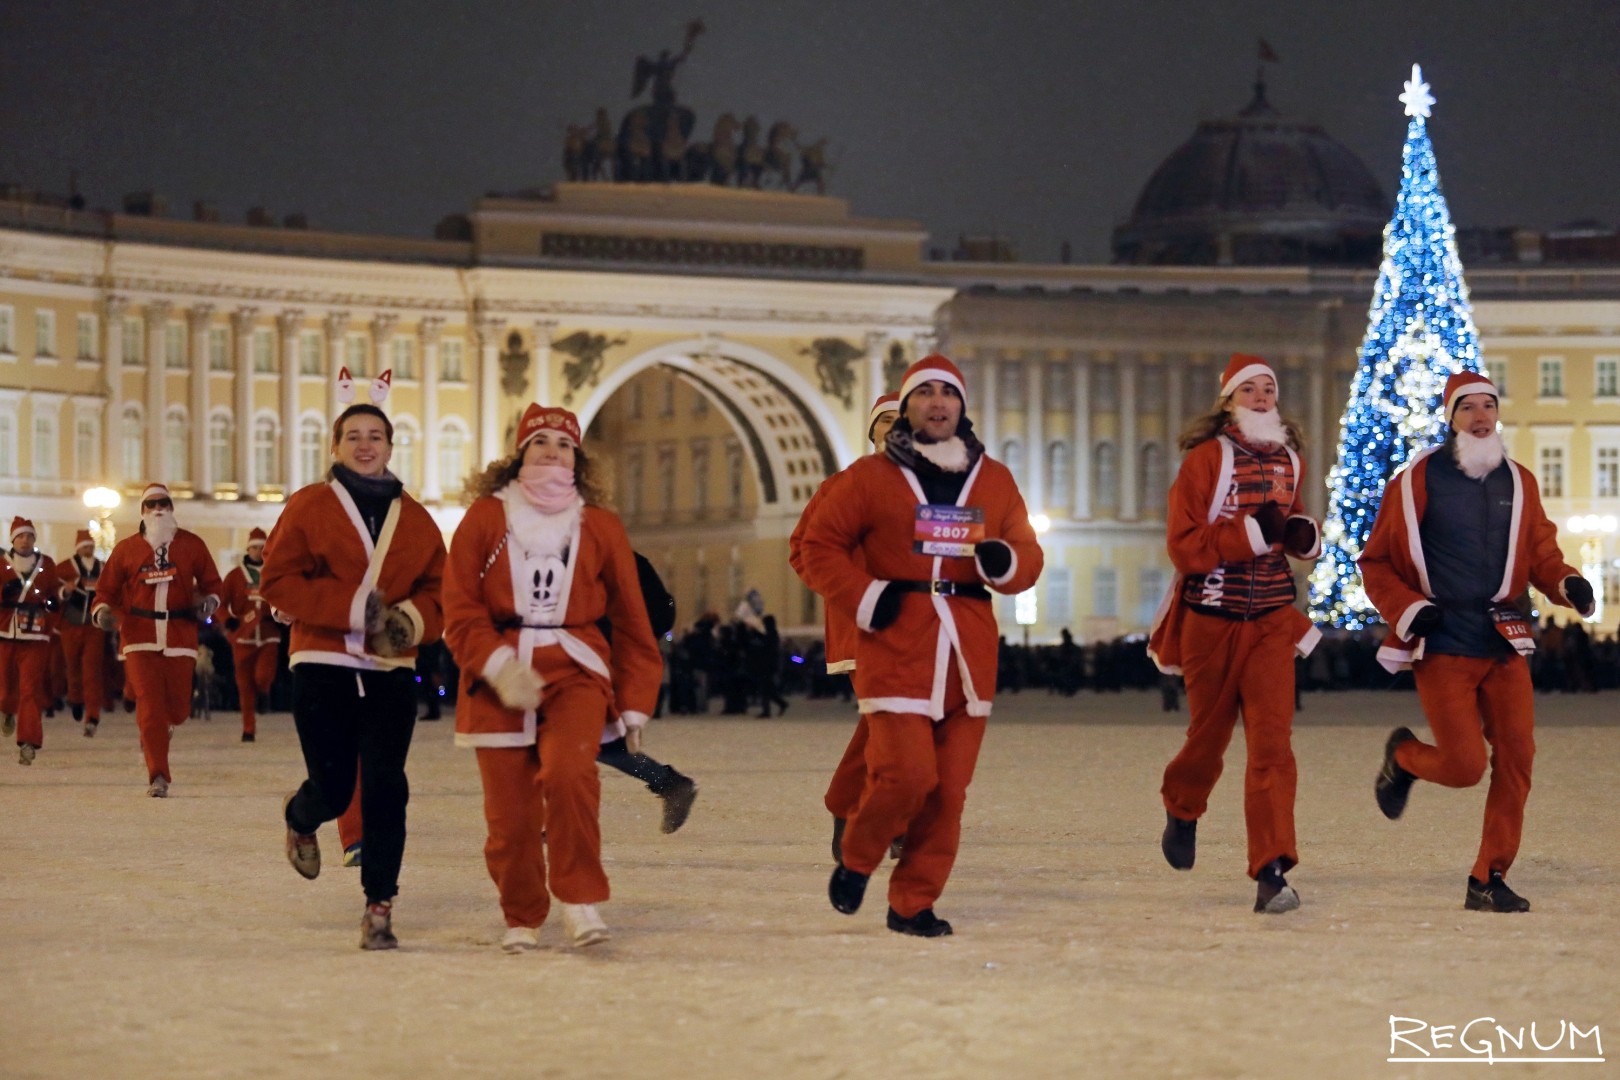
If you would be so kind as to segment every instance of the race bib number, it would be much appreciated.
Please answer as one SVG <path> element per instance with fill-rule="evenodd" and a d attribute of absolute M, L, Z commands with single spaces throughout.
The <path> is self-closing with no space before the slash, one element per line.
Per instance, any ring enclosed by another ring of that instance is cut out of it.
<path fill-rule="evenodd" d="M 1498 633 L 1521 655 L 1528 655 L 1534 652 L 1536 647 L 1531 628 L 1527 620 L 1517 608 L 1507 604 L 1494 604 L 1489 608 L 1493 624 Z"/>
<path fill-rule="evenodd" d="M 174 580 L 177 575 L 173 569 L 166 571 L 158 571 L 147 576 L 142 579 L 144 584 L 153 585 L 157 585 L 170 582 Z"/>
<path fill-rule="evenodd" d="M 914 525 L 913 551 L 918 554 L 948 557 L 973 557 L 976 544 L 985 539 L 984 512 L 982 508 L 935 504 L 917 506 Z"/>

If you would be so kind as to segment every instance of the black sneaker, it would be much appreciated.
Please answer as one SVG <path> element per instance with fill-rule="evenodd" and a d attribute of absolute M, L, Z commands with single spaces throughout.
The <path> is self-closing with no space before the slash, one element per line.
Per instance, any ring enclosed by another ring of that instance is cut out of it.
<path fill-rule="evenodd" d="M 256 740 L 255 733 L 251 732 L 243 732 L 240 741 L 244 743 L 254 743 Z"/>
<path fill-rule="evenodd" d="M 71 713 L 75 721 L 82 721 L 85 708 L 83 704 L 74 704 L 70 706 Z"/>
<path fill-rule="evenodd" d="M 1257 876 L 1257 893 L 1254 911 L 1258 913 L 1280 914 L 1295 910 L 1300 906 L 1300 894 L 1284 879 L 1281 859 L 1268 863 Z"/>
<path fill-rule="evenodd" d="M 845 914 L 855 914 L 861 906 L 869 879 L 869 875 L 849 870 L 840 863 L 833 872 L 829 881 L 828 890 L 829 899 L 834 909 Z"/>
<path fill-rule="evenodd" d="M 1380 810 L 1390 820 L 1398 819 L 1404 811 L 1412 785 L 1417 777 L 1397 764 L 1396 749 L 1405 742 L 1415 740 L 1416 736 L 1409 728 L 1401 727 L 1394 730 L 1387 739 L 1383 763 L 1375 781 L 1375 797 Z"/>
<path fill-rule="evenodd" d="M 670 834 L 680 829 L 687 819 L 698 792 L 697 786 L 692 779 L 683 775 L 677 775 L 676 779 L 660 795 L 664 803 L 661 827 L 663 833 Z"/>
<path fill-rule="evenodd" d="M 905 843 L 905 837 L 903 835 L 893 839 L 888 849 L 888 854 L 889 858 L 898 861 L 901 857 L 904 851 Z"/>
<path fill-rule="evenodd" d="M 913 936 L 928 937 L 951 936 L 953 932 L 951 924 L 947 921 L 937 917 L 930 907 L 909 918 L 901 917 L 890 907 L 887 916 L 887 927 L 892 931 Z"/>
<path fill-rule="evenodd" d="M 841 844 L 846 826 L 846 819 L 834 816 L 833 821 L 833 834 L 831 844 L 832 853 L 836 862 L 841 863 Z"/>
<path fill-rule="evenodd" d="M 1197 821 L 1181 819 L 1167 811 L 1167 823 L 1161 838 L 1161 846 L 1164 856 L 1171 867 L 1178 870 L 1190 870 L 1194 865 L 1196 854 L 1196 837 Z"/>
<path fill-rule="evenodd" d="M 1501 872 L 1491 871 L 1487 882 L 1481 882 L 1471 876 L 1468 879 L 1465 903 L 1466 910 L 1490 911 L 1504 913 L 1529 912 L 1530 902 L 1516 893 L 1504 882 Z"/>

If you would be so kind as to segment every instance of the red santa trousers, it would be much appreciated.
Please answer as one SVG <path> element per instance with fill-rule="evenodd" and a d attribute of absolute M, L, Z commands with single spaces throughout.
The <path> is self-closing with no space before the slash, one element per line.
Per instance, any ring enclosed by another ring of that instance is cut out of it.
<path fill-rule="evenodd" d="M 1519 656 L 1497 659 L 1432 654 L 1413 663 L 1420 703 L 1436 743 L 1432 746 L 1417 740 L 1404 743 L 1396 752 L 1397 764 L 1421 779 L 1461 789 L 1478 783 L 1486 771 L 1489 744 L 1490 781 L 1485 808 L 1482 841 L 1471 875 L 1483 882 L 1492 870 L 1507 874 L 1519 848 L 1534 756 L 1533 690 L 1527 662 Z"/>
<path fill-rule="evenodd" d="M 63 625 L 60 631 L 66 666 L 67 698 L 70 705 L 83 706 L 86 720 L 99 720 L 106 694 L 104 677 L 105 665 L 106 633 L 95 626 L 87 625 Z"/>
<path fill-rule="evenodd" d="M 43 746 L 42 712 L 45 700 L 51 649 L 48 641 L 6 640 L 0 642 L 0 691 L 0 710 L 16 717 L 16 743 Z"/>
<path fill-rule="evenodd" d="M 869 715 L 866 751 L 867 784 L 858 809 L 849 819 L 842 842 L 843 865 L 852 870 L 869 875 L 881 864 L 894 837 L 905 836 L 904 850 L 889 880 L 889 907 L 906 919 L 932 906 L 944 890 L 959 848 L 962 812 L 986 727 L 986 718 L 968 715 L 956 655 L 950 657 L 944 703 L 945 717 L 937 723 L 925 715 L 878 712 Z"/>
<path fill-rule="evenodd" d="M 232 651 L 244 733 L 256 733 L 256 695 L 268 692 L 276 674 L 278 643 L 271 642 L 243 647 L 232 645 Z"/>
<path fill-rule="evenodd" d="M 599 819 L 600 785 L 596 759 L 609 704 L 605 689 L 587 676 L 577 674 L 545 687 L 536 747 L 477 747 L 488 834 L 485 847 L 486 866 L 496 885 L 508 927 L 540 927 L 549 912 L 547 849 L 550 855 L 549 892 L 565 903 L 590 904 L 609 899 L 609 883 L 601 864 Z"/>
<path fill-rule="evenodd" d="M 846 820 L 854 815 L 865 789 L 866 777 L 866 749 L 869 736 L 869 724 L 867 718 L 863 713 L 830 782 L 824 798 L 824 804 L 834 817 Z"/>
<path fill-rule="evenodd" d="M 149 780 L 160 777 L 172 782 L 168 759 L 171 734 L 170 727 L 182 724 L 189 717 L 195 657 L 186 656 L 167 656 L 155 651 L 130 651 L 125 654 L 126 677 L 134 688 L 136 697 L 136 720 Z"/>
<path fill-rule="evenodd" d="M 1182 630 L 1181 653 L 1190 721 L 1184 746 L 1165 770 L 1161 792 L 1166 809 L 1177 818 L 1194 821 L 1205 813 L 1208 797 L 1222 773 L 1224 756 L 1241 712 L 1247 749 L 1244 804 L 1248 841 L 1248 874 L 1254 878 L 1271 860 L 1280 859 L 1285 870 L 1297 865 L 1294 810 L 1298 772 L 1290 744 L 1294 702 L 1294 655 L 1298 632 L 1290 608 L 1281 608 L 1253 620 L 1243 622 L 1189 611 Z"/>

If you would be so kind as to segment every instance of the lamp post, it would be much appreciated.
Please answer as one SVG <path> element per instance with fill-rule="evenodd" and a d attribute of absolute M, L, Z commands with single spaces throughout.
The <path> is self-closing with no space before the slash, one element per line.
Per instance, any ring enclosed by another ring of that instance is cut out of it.
<path fill-rule="evenodd" d="M 1023 643 L 1026 650 L 1029 645 L 1029 627 L 1039 621 L 1037 586 L 1032 587 L 1016 595 L 1014 612 L 1016 621 L 1023 629 Z M 1051 519 L 1043 513 L 1036 513 L 1029 516 L 1030 524 L 1037 536 L 1043 535 L 1051 529 Z"/>
<path fill-rule="evenodd" d="M 83 495 L 84 505 L 97 515 L 87 523 L 98 552 L 105 557 L 116 543 L 116 530 L 111 521 L 111 513 L 121 502 L 121 497 L 117 491 L 111 488 L 99 486 L 88 490 Z"/>

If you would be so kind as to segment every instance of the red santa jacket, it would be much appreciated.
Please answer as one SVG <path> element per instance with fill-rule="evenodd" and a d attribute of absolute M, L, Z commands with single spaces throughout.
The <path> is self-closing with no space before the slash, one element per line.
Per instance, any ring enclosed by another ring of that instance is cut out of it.
<path fill-rule="evenodd" d="M 0 560 L 5 564 L 7 573 L 0 580 L 0 588 L 8 594 L 0 604 L 0 640 L 47 642 L 56 631 L 60 619 L 57 601 L 61 591 L 54 561 L 36 548 L 34 566 L 26 571 L 16 564 L 23 560 L 13 554 Z"/>
<path fill-rule="evenodd" d="M 135 534 L 116 544 L 105 563 L 98 586 L 94 611 L 109 607 L 119 618 L 121 653 L 156 651 L 166 656 L 196 657 L 199 633 L 194 609 L 208 596 L 217 599 L 222 585 L 214 560 L 200 536 L 180 528 L 161 557 L 143 534 Z"/>
<path fill-rule="evenodd" d="M 88 567 L 82 565 L 79 557 L 76 553 L 56 564 L 55 575 L 61 587 L 63 623 L 74 626 L 88 626 L 90 612 L 93 608 L 100 575 L 105 564 L 93 554 Z"/>
<path fill-rule="evenodd" d="M 620 519 L 609 510 L 584 505 L 576 515 L 543 515 L 557 531 L 552 548 L 568 551 L 565 562 L 535 541 L 539 512 L 520 504 L 508 511 L 509 488 L 475 501 L 453 536 L 445 588 L 446 642 L 461 670 L 461 694 L 456 712 L 456 744 L 462 746 L 526 746 L 536 743 L 537 713 L 506 709 L 488 683 L 506 663 L 525 656 L 545 684 L 582 672 L 602 683 L 617 714 L 648 714 L 656 707 L 663 663 L 648 620 L 633 550 Z M 597 624 L 606 616 L 612 628 L 611 644 Z"/>
<path fill-rule="evenodd" d="M 999 593 L 1018 593 L 1032 586 L 1043 569 L 1043 556 L 1014 478 L 1004 465 L 983 455 L 968 474 L 956 506 L 983 510 L 984 538 L 1006 541 L 1013 553 L 1012 564 L 1001 577 L 989 578 L 976 557 L 943 557 L 915 553 L 913 545 L 926 496 L 914 472 L 879 454 L 857 460 L 827 492 L 808 526 L 802 545 L 803 574 L 808 585 L 855 622 L 858 629 L 854 682 L 860 712 L 905 712 L 941 719 L 949 662 L 956 655 L 970 715 L 988 716 L 995 691 L 999 636 L 992 604 L 979 599 L 912 592 L 903 593 L 899 617 L 881 632 L 870 630 L 874 606 L 890 581 L 942 581 L 985 584 Z"/>
<path fill-rule="evenodd" d="M 374 543 L 349 492 L 336 479 L 303 487 L 291 497 L 267 540 L 259 592 L 274 608 L 292 618 L 289 664 L 316 663 L 367 670 L 414 668 L 417 645 L 438 640 L 444 629 L 440 593 L 446 552 L 439 526 L 423 507 L 406 492 L 392 502 L 378 539 Z M 408 646 L 396 657 L 382 657 L 370 651 L 366 629 L 366 600 L 374 589 L 382 594 L 384 608 L 397 605 L 408 617 L 412 630 Z"/>
<path fill-rule="evenodd" d="M 858 631 L 852 616 L 830 603 L 825 603 L 825 629 L 824 634 L 827 673 L 849 672 L 855 670 L 855 648 Z M 845 473 L 841 471 L 823 481 L 806 505 L 789 539 L 789 563 L 801 580 L 806 580 L 803 564 L 803 542 L 815 513 L 829 490 Z"/>
<path fill-rule="evenodd" d="M 1417 455 L 1387 483 L 1370 537 L 1358 562 L 1367 596 L 1391 629 L 1378 653 L 1379 662 L 1391 672 L 1407 668 L 1423 656 L 1424 640 L 1405 637 L 1413 617 L 1432 595 L 1423 553 L 1420 527 L 1427 504 L 1427 460 L 1441 447 L 1432 447 Z M 1527 468 L 1509 459 L 1514 485 L 1513 507 L 1506 564 L 1493 601 L 1511 602 L 1525 592 L 1529 583 L 1557 602 L 1574 607 L 1562 588 L 1565 578 L 1580 573 L 1563 559 L 1555 526 L 1545 514 L 1535 478 Z"/>
<path fill-rule="evenodd" d="M 270 605 L 262 598 L 259 581 L 263 567 L 251 568 L 244 561 L 232 569 L 224 579 L 220 617 L 226 623 L 225 635 L 233 647 L 249 648 L 278 643 L 281 639 L 280 627 L 273 619 Z"/>
<path fill-rule="evenodd" d="M 1283 551 L 1293 559 L 1315 559 L 1320 553 L 1320 527 L 1302 511 L 1303 468 L 1295 451 L 1288 449 L 1291 474 L 1282 480 L 1284 498 L 1274 500 L 1286 506 L 1288 518 L 1300 518 L 1312 525 L 1312 544 L 1306 550 L 1288 550 L 1281 544 L 1267 545 L 1252 513 L 1266 499 L 1260 495 L 1248 500 L 1253 506 L 1240 506 L 1242 500 L 1234 482 L 1237 448 L 1227 435 L 1219 435 L 1195 446 L 1184 458 L 1169 494 L 1167 512 L 1167 549 L 1177 573 L 1156 613 L 1149 641 L 1149 655 L 1161 671 L 1173 675 L 1181 672 L 1180 641 L 1188 609 L 1182 598 L 1184 576 L 1210 573 L 1223 563 L 1251 560 L 1271 551 Z M 1303 613 L 1291 608 L 1296 628 L 1296 650 L 1308 656 L 1322 636 Z"/>

